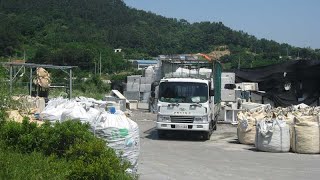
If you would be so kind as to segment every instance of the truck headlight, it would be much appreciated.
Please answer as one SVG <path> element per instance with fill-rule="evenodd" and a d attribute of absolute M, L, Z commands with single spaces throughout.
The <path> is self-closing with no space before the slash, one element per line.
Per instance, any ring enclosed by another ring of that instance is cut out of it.
<path fill-rule="evenodd" d="M 194 123 L 208 123 L 208 116 L 200 116 L 198 117 L 194 117 Z"/>
<path fill-rule="evenodd" d="M 158 115 L 157 121 L 160 122 L 171 122 L 171 120 L 170 116 L 168 116 Z"/>

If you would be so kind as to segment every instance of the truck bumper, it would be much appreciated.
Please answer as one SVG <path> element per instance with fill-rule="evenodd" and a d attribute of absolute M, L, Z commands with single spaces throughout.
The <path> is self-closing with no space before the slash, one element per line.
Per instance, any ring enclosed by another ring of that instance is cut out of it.
<path fill-rule="evenodd" d="M 174 130 L 191 131 L 209 131 L 209 124 L 205 124 L 183 123 L 172 123 L 156 122 L 156 129 L 161 130 Z"/>

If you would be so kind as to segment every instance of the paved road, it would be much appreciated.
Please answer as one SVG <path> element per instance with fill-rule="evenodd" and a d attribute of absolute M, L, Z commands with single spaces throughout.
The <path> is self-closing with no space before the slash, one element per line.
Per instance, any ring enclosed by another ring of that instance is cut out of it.
<path fill-rule="evenodd" d="M 191 136 L 181 133 L 176 135 L 172 133 L 168 138 L 159 140 L 154 129 L 156 115 L 142 111 L 134 111 L 132 117 L 139 125 L 141 134 L 141 152 L 139 162 L 139 172 L 141 180 L 168 180 L 175 179 L 179 180 L 218 179 L 245 179 L 270 179 L 274 180 L 279 179 L 286 179 L 290 180 L 297 179 L 305 179 L 309 180 L 314 179 L 320 180 L 320 155 L 305 155 L 290 153 L 275 153 L 257 152 L 253 146 L 238 144 L 236 140 L 236 128 L 230 125 L 223 124 L 219 124 L 218 130 L 213 133 L 210 141 L 202 141 L 200 137 L 196 135 Z"/>

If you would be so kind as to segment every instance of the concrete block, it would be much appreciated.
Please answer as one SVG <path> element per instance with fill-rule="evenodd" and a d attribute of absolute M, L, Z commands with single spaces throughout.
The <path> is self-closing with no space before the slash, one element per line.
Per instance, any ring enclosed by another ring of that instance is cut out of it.
<path fill-rule="evenodd" d="M 140 92 L 150 92 L 151 90 L 151 84 L 140 84 Z"/>
<path fill-rule="evenodd" d="M 221 78 L 226 78 L 230 79 L 235 80 L 235 73 L 229 72 L 224 72 L 221 74 Z"/>
<path fill-rule="evenodd" d="M 125 95 L 126 99 L 131 100 L 140 100 L 140 92 L 138 91 L 124 91 L 124 97 Z"/>
<path fill-rule="evenodd" d="M 129 91 L 139 91 L 140 89 L 140 84 L 138 83 L 127 83 L 127 85 L 126 90 Z"/>
<path fill-rule="evenodd" d="M 129 101 L 130 103 L 130 108 L 129 106 L 130 110 L 137 109 L 138 109 L 138 100 L 131 100 Z"/>
<path fill-rule="evenodd" d="M 236 101 L 235 90 L 221 90 L 221 100 L 223 101 L 227 101 L 231 102 L 229 101 L 233 102 Z"/>
<path fill-rule="evenodd" d="M 151 93 L 149 92 L 145 92 L 141 93 L 141 94 L 140 98 L 141 97 L 140 101 L 145 103 L 149 102 L 149 98 Z"/>
<path fill-rule="evenodd" d="M 153 77 L 141 77 L 140 80 L 140 84 L 153 84 L 151 83 L 155 80 L 154 79 Z"/>
<path fill-rule="evenodd" d="M 127 76 L 127 83 L 140 83 L 140 81 L 141 75 L 137 75 L 133 76 Z"/>

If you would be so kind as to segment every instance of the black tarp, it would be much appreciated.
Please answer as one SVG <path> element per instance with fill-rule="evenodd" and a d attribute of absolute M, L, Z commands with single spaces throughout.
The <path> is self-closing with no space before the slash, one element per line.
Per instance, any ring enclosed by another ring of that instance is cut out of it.
<path fill-rule="evenodd" d="M 236 77 L 236 82 L 257 82 L 259 85 L 259 90 L 267 92 L 263 95 L 274 102 L 276 106 L 288 106 L 303 103 L 310 105 L 314 103 L 319 103 L 320 89 L 320 60 L 294 60 L 279 64 L 249 69 L 234 70 Z M 288 90 L 285 90 L 285 85 L 292 87 Z"/>

